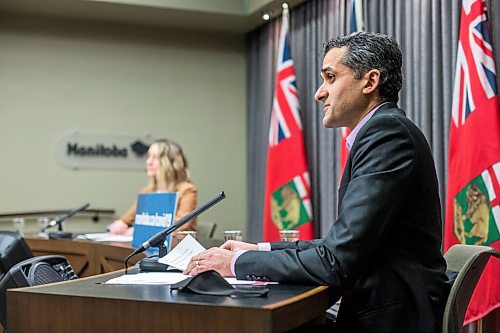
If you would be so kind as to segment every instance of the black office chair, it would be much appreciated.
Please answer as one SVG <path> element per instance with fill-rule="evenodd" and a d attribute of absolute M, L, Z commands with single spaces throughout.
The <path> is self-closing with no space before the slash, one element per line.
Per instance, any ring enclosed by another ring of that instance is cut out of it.
<path fill-rule="evenodd" d="M 225 242 L 222 240 L 214 239 L 213 237 L 215 229 L 216 229 L 216 223 L 210 222 L 199 222 L 198 225 L 197 238 L 198 242 L 206 248 L 217 247 L 223 244 Z"/>
<path fill-rule="evenodd" d="M 198 224 L 197 237 L 200 238 L 206 239 L 207 238 L 213 238 L 213 235 L 216 228 L 216 223 L 210 222 L 199 222 Z"/>
<path fill-rule="evenodd" d="M 444 256 L 447 264 L 447 269 L 458 273 L 451 287 L 450 293 L 447 300 L 443 320 L 443 333 L 463 333 L 463 324 L 466 311 L 474 290 L 489 259 L 492 256 L 500 259 L 500 252 L 490 247 L 484 246 L 465 245 L 459 244 L 451 247 Z"/>
<path fill-rule="evenodd" d="M 0 323 L 6 330 L 7 326 L 7 290 L 12 289 L 32 286 L 36 286 L 45 284 L 70 280 L 78 278 L 73 269 L 64 256 L 48 255 L 29 258 L 13 266 L 0 282 Z"/>
<path fill-rule="evenodd" d="M 4 278 L 12 267 L 25 260 L 33 257 L 33 253 L 19 233 L 7 231 L 0 231 L 0 286 L 2 283 Z M 5 303 L 2 297 L 0 295 L 0 312 L 5 312 Z M 4 325 L 1 320 L 0 319 L 0 324 Z"/>
<path fill-rule="evenodd" d="M 25 241 L 20 234 L 16 232 L 4 231 L 0 231 L 0 281 L 9 270 L 11 268 L 18 263 L 26 259 L 33 257 L 33 253 Z"/>

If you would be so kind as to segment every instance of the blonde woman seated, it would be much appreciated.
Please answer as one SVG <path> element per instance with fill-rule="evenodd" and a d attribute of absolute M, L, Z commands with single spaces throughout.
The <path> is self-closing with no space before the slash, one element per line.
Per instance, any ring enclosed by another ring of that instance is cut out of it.
<path fill-rule="evenodd" d="M 150 146 L 146 163 L 147 169 L 147 174 L 151 180 L 149 185 L 141 189 L 140 193 L 171 192 L 178 192 L 176 216 L 174 220 L 176 221 L 196 208 L 197 204 L 197 192 L 196 188 L 191 182 L 186 158 L 181 148 L 177 143 L 164 139 L 154 141 Z M 137 201 L 127 212 L 109 226 L 109 232 L 113 234 L 124 234 L 129 235 L 133 234 L 133 222 L 135 217 Z M 180 227 L 176 232 L 183 230 L 197 231 L 197 223 L 195 219 Z"/>

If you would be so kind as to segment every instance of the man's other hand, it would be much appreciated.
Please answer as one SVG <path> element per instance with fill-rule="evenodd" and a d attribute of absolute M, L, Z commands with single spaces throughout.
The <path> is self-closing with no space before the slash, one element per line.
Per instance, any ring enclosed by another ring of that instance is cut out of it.
<path fill-rule="evenodd" d="M 232 258 L 235 254 L 234 252 L 226 249 L 217 248 L 213 248 L 204 251 L 197 255 L 192 257 L 191 260 L 183 274 L 196 275 L 205 271 L 211 270 L 215 270 L 220 274 L 225 277 L 234 277 L 231 271 L 230 267 Z"/>
<path fill-rule="evenodd" d="M 232 240 L 228 240 L 230 241 L 227 241 L 222 245 L 219 247 L 222 249 L 233 251 L 243 250 L 258 251 L 258 245 L 256 244 L 249 243 L 238 241 Z"/>

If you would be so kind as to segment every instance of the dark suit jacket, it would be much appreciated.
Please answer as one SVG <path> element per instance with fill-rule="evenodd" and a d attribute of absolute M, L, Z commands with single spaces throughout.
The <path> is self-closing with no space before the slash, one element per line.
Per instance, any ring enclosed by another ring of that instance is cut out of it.
<path fill-rule="evenodd" d="M 439 304 L 445 279 L 445 262 L 441 254 L 441 214 L 437 178 L 429 145 L 421 132 L 395 104 L 384 104 L 360 130 L 351 149 L 339 189 L 338 218 L 324 239 L 291 243 L 271 243 L 272 252 L 247 251 L 236 260 L 235 269 L 237 278 L 309 284 L 328 284 L 342 299 L 337 322 L 341 332 L 437 332 L 441 327 L 442 308 Z"/>

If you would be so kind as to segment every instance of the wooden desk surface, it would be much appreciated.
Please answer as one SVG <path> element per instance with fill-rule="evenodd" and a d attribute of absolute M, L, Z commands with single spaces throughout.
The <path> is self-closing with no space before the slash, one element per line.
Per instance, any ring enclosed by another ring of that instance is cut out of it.
<path fill-rule="evenodd" d="M 270 285 L 270 291 L 267 297 L 251 298 L 234 298 L 223 296 L 212 296 L 172 291 L 168 285 L 104 285 L 104 281 L 124 273 L 120 271 L 76 280 L 41 286 L 9 290 L 7 294 L 7 319 L 9 332 L 118 332 L 122 333 L 131 332 L 225 332 L 232 331 L 240 333 L 251 332 L 281 332 L 322 317 L 331 303 L 328 287 L 323 286 Z"/>

